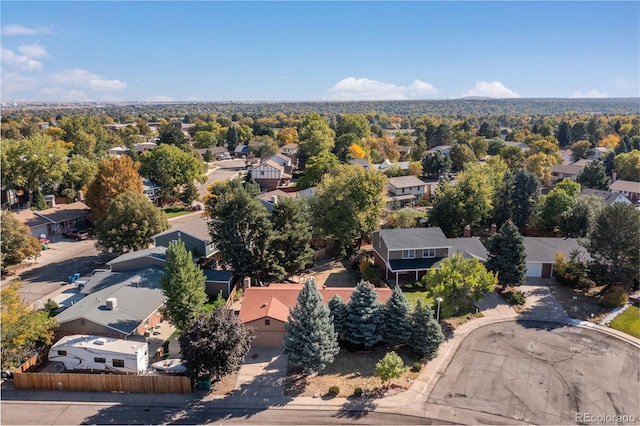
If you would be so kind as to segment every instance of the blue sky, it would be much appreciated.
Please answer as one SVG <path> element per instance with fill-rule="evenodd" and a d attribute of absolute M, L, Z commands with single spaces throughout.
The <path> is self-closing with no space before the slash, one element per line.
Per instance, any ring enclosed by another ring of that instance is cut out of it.
<path fill-rule="evenodd" d="M 229 2 L 213 1 L 173 2 L 5 1 L 0 2 L 1 35 L 1 76 L 0 97 L 2 101 L 305 101 L 338 100 L 445 99 L 467 96 L 510 97 L 640 97 L 640 2 L 305 2 Z"/>

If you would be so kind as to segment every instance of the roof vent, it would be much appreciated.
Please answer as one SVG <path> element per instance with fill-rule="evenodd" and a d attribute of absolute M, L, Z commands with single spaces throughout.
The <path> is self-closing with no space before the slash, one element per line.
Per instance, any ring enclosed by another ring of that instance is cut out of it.
<path fill-rule="evenodd" d="M 106 343 L 104 339 L 96 339 L 94 342 L 95 345 L 104 345 Z"/>
<path fill-rule="evenodd" d="M 117 308 L 117 298 L 109 298 L 107 299 L 106 300 L 106 308 L 110 310 L 113 310 Z"/>

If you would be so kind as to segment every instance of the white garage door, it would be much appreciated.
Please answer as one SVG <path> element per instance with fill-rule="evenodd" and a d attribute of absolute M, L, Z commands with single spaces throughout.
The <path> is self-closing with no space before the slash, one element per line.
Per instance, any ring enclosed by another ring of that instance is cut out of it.
<path fill-rule="evenodd" d="M 543 264 L 541 263 L 532 263 L 528 262 L 526 263 L 527 269 L 525 275 L 527 277 L 542 277 L 542 268 Z"/>

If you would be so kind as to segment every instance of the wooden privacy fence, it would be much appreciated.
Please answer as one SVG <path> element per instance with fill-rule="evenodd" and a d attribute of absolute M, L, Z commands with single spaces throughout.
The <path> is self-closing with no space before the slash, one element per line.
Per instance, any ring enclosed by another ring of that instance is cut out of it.
<path fill-rule="evenodd" d="M 185 376 L 116 375 L 104 374 L 58 373 L 19 373 L 13 375 L 15 388 L 22 390 L 37 390 L 103 392 L 148 393 L 188 393 L 192 392 L 191 380 Z"/>

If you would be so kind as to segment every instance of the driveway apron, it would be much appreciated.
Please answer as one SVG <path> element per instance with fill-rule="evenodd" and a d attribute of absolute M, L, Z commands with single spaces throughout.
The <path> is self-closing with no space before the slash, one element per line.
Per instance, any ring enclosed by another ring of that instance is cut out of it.
<path fill-rule="evenodd" d="M 288 359 L 288 357 L 282 353 L 281 349 L 273 348 L 252 347 L 245 359 L 244 363 L 240 368 L 234 393 L 236 395 L 259 397 L 270 397 L 283 396 Z"/>

